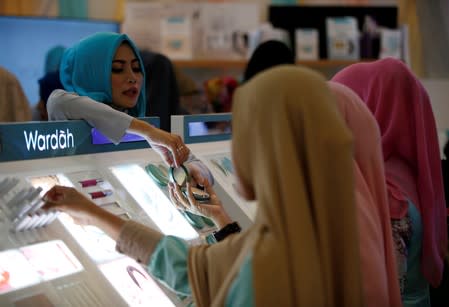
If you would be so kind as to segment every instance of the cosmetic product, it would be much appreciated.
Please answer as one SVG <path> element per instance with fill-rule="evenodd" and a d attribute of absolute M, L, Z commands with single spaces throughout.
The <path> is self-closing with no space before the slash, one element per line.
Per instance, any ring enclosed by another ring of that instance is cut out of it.
<path fill-rule="evenodd" d="M 191 189 L 194 199 L 201 203 L 208 203 L 210 199 L 210 195 L 202 189 L 194 187 L 191 187 Z M 186 198 L 187 196 L 188 198 L 188 194 L 186 189 L 182 189 L 182 191 Z"/>
<path fill-rule="evenodd" d="M 23 219 L 18 221 L 14 223 L 14 230 L 17 232 L 24 230 L 25 230 L 30 223 L 32 219 L 30 216 L 26 215 Z"/>
<path fill-rule="evenodd" d="M 15 178 L 7 178 L 3 180 L 0 185 L 0 195 L 4 195 L 6 194 L 14 187 L 19 183 L 19 179 Z"/>
<path fill-rule="evenodd" d="M 162 164 L 158 164 L 158 167 L 161 171 L 164 177 L 165 176 L 167 179 L 169 176 L 168 172 L 168 168 L 167 166 Z"/>
<path fill-rule="evenodd" d="M 40 210 L 35 214 L 40 215 L 40 218 L 38 223 L 34 225 L 34 228 L 38 228 L 42 227 L 47 224 L 47 222 L 50 218 L 51 217 L 51 213 L 46 211 Z"/>
<path fill-rule="evenodd" d="M 39 212 L 31 215 L 31 221 L 29 225 L 25 228 L 25 230 L 29 229 L 33 229 L 38 227 L 38 226 L 41 222 L 41 220 L 43 217 L 42 213 Z"/>
<path fill-rule="evenodd" d="M 24 188 L 19 191 L 7 202 L 7 206 L 11 209 L 16 207 L 17 206 L 18 206 L 26 199 L 28 195 L 32 190 L 32 188 Z"/>
<path fill-rule="evenodd" d="M 109 196 L 113 194 L 113 191 L 111 190 L 105 190 L 101 191 L 89 192 L 89 195 L 90 193 L 92 199 L 94 199 L 101 198 Z"/>
<path fill-rule="evenodd" d="M 14 220 L 20 213 L 25 208 L 29 208 L 27 207 L 31 204 L 28 200 L 28 197 L 30 194 L 35 189 L 31 187 L 30 188 L 26 188 L 19 191 L 12 197 L 5 208 L 9 210 L 9 212 L 8 216 L 10 220 Z"/>
<path fill-rule="evenodd" d="M 192 193 L 195 199 L 201 202 L 206 202 L 210 200 L 210 196 L 207 192 L 203 190 L 198 188 L 193 187 L 191 188 L 192 192 Z"/>
<path fill-rule="evenodd" d="M 206 225 L 204 222 L 204 221 L 201 216 L 195 214 L 188 211 L 183 211 L 182 213 L 184 217 L 189 223 L 190 225 L 199 230 L 204 228 Z"/>
<path fill-rule="evenodd" d="M 41 187 L 35 188 L 25 181 L 22 181 L 16 178 L 8 178 L 0 182 L 1 188 L 5 193 L 0 195 L 0 204 L 2 204 L 2 208 L 10 223 L 10 230 L 17 232 L 41 227 L 50 223 L 53 220 L 49 219 L 55 214 L 40 209 L 46 202 L 42 199 L 40 195 L 43 190 Z"/>
<path fill-rule="evenodd" d="M 103 179 L 102 179 L 96 178 L 98 179 L 88 179 L 80 181 L 79 182 L 81 185 L 81 187 L 86 188 L 86 187 L 95 186 L 99 183 L 102 183 L 103 181 Z"/>
<path fill-rule="evenodd" d="M 167 186 L 168 182 L 168 176 L 166 176 L 160 168 L 155 165 L 151 163 L 144 167 L 147 173 L 159 186 L 163 187 Z"/>
<path fill-rule="evenodd" d="M 12 185 L 11 183 L 12 179 L 8 178 L 4 178 L 0 183 L 0 195 L 5 195 Z"/>
<path fill-rule="evenodd" d="M 21 219 L 25 214 L 29 213 L 33 213 L 38 210 L 38 209 L 44 205 L 44 201 L 38 197 L 43 188 L 39 187 L 38 188 L 33 190 L 28 196 L 26 199 L 27 201 L 25 204 L 20 207 L 20 210 L 18 210 L 16 215 L 16 219 Z"/>
<path fill-rule="evenodd" d="M 59 216 L 60 212 L 61 211 L 50 211 L 48 214 L 50 217 L 43 226 L 46 226 L 50 224 Z"/>
<path fill-rule="evenodd" d="M 207 225 L 211 227 L 216 227 L 216 225 L 212 219 L 211 221 L 211 219 L 204 216 L 202 216 L 203 222 Z"/>
<path fill-rule="evenodd" d="M 182 166 L 176 168 L 172 167 L 170 168 L 169 172 L 170 176 L 170 180 L 175 183 L 179 186 L 181 187 L 185 187 L 187 182 L 189 179 L 189 173 L 187 169 L 184 165 L 180 165 Z"/>

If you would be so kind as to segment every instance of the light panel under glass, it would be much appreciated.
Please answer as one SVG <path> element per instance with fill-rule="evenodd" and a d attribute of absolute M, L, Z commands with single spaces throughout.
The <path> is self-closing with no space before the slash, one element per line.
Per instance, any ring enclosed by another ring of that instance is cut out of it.
<path fill-rule="evenodd" d="M 150 177 L 146 173 L 143 168 L 135 164 L 112 167 L 111 171 L 145 211 L 164 234 L 175 236 L 188 240 L 198 239 L 198 233 L 188 223 L 171 203 L 169 199 Z"/>
<path fill-rule="evenodd" d="M 5 293 L 36 284 L 69 275 L 83 270 L 83 266 L 68 248 L 61 239 L 27 246 L 16 249 L 7 250 L 0 253 L 0 294 Z"/>

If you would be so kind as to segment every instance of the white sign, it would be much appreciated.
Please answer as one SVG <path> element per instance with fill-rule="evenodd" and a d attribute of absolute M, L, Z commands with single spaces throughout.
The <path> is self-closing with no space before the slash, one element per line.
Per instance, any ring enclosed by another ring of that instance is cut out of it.
<path fill-rule="evenodd" d="M 54 133 L 50 134 L 41 134 L 38 130 L 30 131 L 24 131 L 24 137 L 26 145 L 27 151 L 43 151 L 72 148 L 75 148 L 74 141 L 74 137 L 70 130 L 66 128 L 66 131 L 56 129 Z"/>

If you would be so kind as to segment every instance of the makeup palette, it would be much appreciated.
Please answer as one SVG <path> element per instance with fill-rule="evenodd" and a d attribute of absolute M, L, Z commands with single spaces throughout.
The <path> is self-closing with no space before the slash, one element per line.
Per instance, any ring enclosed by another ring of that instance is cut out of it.
<path fill-rule="evenodd" d="M 149 164 L 145 166 L 145 170 L 147 173 L 159 186 L 164 187 L 168 185 L 168 174 L 166 170 L 165 171 L 160 167 L 150 163 L 151 164 Z"/>
<path fill-rule="evenodd" d="M 179 166 L 181 167 L 171 167 L 169 171 L 170 181 L 174 182 L 176 184 L 181 187 L 185 187 L 190 178 L 189 173 L 187 169 L 184 165 Z"/>

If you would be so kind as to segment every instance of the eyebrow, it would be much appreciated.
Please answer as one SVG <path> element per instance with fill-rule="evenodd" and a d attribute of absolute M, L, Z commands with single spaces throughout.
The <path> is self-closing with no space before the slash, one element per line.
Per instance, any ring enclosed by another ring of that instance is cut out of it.
<path fill-rule="evenodd" d="M 113 63 L 117 63 L 124 64 L 127 62 L 124 60 L 116 59 L 118 60 L 113 60 L 112 64 Z M 131 63 L 134 63 L 140 61 L 136 58 L 132 60 L 131 59 Z"/>

